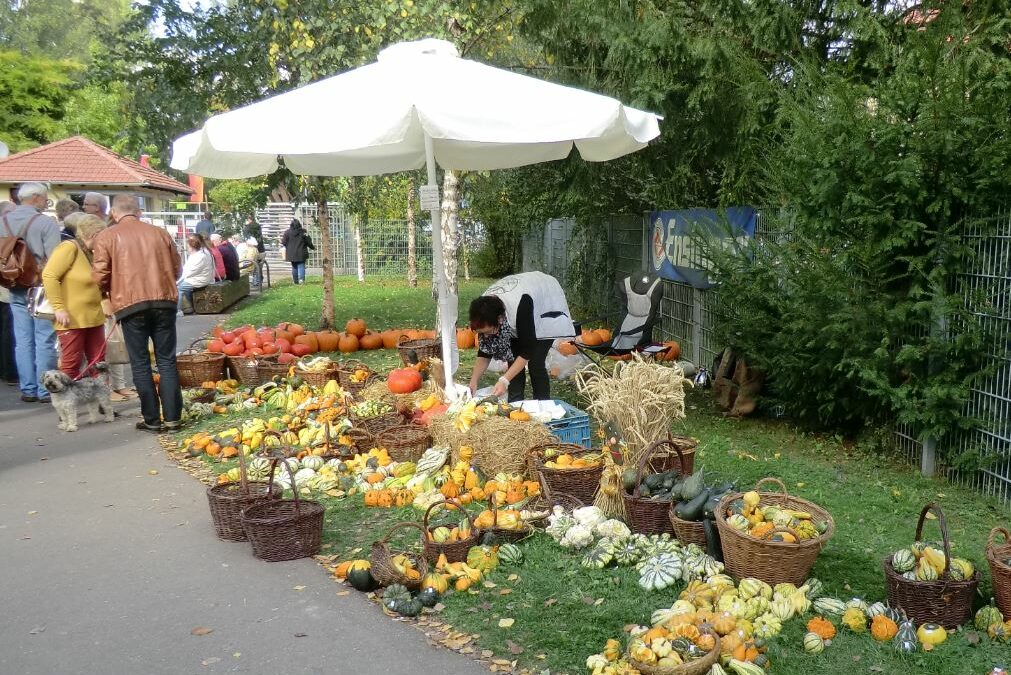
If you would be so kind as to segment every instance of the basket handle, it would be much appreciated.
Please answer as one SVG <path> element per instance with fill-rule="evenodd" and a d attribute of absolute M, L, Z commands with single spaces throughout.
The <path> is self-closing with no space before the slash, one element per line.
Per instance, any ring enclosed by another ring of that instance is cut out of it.
<path fill-rule="evenodd" d="M 939 505 L 935 502 L 932 502 L 923 507 L 918 520 L 915 535 L 915 541 L 922 541 L 922 531 L 928 512 L 933 512 L 937 517 L 941 533 L 945 559 L 945 565 L 940 577 L 949 578 L 951 556 L 949 535 L 945 517 Z"/>
<path fill-rule="evenodd" d="M 433 502 L 425 511 L 423 517 L 422 526 L 427 535 L 430 525 L 429 520 L 431 512 L 437 507 L 451 506 L 462 512 L 466 517 L 470 524 L 471 532 L 478 532 L 471 515 L 463 506 L 460 502 L 455 499 L 448 499 L 442 502 Z"/>
<path fill-rule="evenodd" d="M 757 492 L 761 486 L 767 483 L 773 483 L 779 487 L 783 496 L 788 497 L 789 495 L 786 487 L 782 480 L 772 476 L 763 478 L 756 482 L 754 489 Z"/>
<path fill-rule="evenodd" d="M 207 336 L 202 336 L 193 340 L 186 349 L 182 350 L 181 354 L 192 353 L 203 353 L 207 351 L 206 347 L 210 340 Z M 199 349 L 196 347 L 197 343 L 205 343 L 203 349 Z"/>
<path fill-rule="evenodd" d="M 992 548 L 996 547 L 997 543 L 995 539 L 997 535 L 1003 535 L 1006 544 L 1007 543 L 1011 542 L 1011 534 L 1005 527 L 997 526 L 992 529 L 989 535 L 987 545 L 988 548 Z"/>
<path fill-rule="evenodd" d="M 378 543 L 388 547 L 389 542 L 394 532 L 405 527 L 417 529 L 421 536 L 423 544 L 426 538 L 426 532 L 418 522 L 403 521 L 393 525 L 387 533 Z"/>
<path fill-rule="evenodd" d="M 245 453 L 243 450 L 241 442 L 238 448 L 238 457 L 240 473 L 240 488 L 243 494 L 249 495 L 249 489 L 247 473 L 247 468 L 245 458 Z"/>
<path fill-rule="evenodd" d="M 685 462 L 683 454 L 679 446 L 669 439 L 661 439 L 650 444 L 643 453 L 640 458 L 637 470 L 635 487 L 632 496 L 636 499 L 640 499 L 641 485 L 645 469 L 653 455 L 663 446 L 667 445 L 675 450 L 679 458 L 681 468 L 685 468 Z"/>

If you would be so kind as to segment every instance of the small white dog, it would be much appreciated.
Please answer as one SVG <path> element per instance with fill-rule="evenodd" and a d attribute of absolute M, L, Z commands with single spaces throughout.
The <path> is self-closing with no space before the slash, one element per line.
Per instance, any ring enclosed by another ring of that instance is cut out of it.
<path fill-rule="evenodd" d="M 49 370 L 43 374 L 42 385 L 50 392 L 52 404 L 59 416 L 58 429 L 70 432 L 77 431 L 77 407 L 79 403 L 87 404 L 90 423 L 96 423 L 99 415 L 103 415 L 106 422 L 114 422 L 114 414 L 110 399 L 110 390 L 104 375 L 107 368 L 105 363 L 98 363 L 94 369 L 99 372 L 99 377 L 84 377 L 76 381 L 59 370 Z"/>

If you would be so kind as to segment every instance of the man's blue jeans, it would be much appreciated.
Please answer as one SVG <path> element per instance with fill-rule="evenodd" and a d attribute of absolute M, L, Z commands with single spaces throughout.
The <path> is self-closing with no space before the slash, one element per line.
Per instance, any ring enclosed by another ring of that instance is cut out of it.
<path fill-rule="evenodd" d="M 56 336 L 52 321 L 34 318 L 29 313 L 27 307 L 27 291 L 23 289 L 11 289 L 10 294 L 10 302 L 14 325 L 15 355 L 21 393 L 26 396 L 36 396 L 40 398 L 48 398 L 49 394 L 42 384 L 42 374 L 57 367 Z"/>
<path fill-rule="evenodd" d="M 297 284 L 305 281 L 305 277 L 306 263 L 304 262 L 291 262 L 293 282 Z"/>

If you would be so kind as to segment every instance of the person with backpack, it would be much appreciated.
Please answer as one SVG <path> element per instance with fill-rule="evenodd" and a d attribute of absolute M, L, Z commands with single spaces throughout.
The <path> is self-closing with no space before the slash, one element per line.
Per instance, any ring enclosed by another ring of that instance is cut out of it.
<path fill-rule="evenodd" d="M 42 384 L 42 374 L 57 367 L 56 338 L 52 320 L 33 317 L 28 308 L 28 289 L 41 285 L 41 273 L 46 261 L 60 242 L 60 227 L 56 220 L 41 212 L 48 206 L 48 188 L 37 181 L 21 184 L 17 194 L 19 206 L 5 215 L 0 223 L 0 280 L 10 291 L 10 301 L 14 327 L 15 355 L 22 401 L 29 403 L 40 401 L 49 402 L 49 393 Z"/>

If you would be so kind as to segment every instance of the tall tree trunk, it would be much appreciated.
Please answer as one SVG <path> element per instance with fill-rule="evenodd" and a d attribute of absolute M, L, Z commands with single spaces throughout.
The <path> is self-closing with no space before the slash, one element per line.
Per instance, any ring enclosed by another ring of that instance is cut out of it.
<path fill-rule="evenodd" d="M 320 233 L 320 244 L 322 252 L 323 303 L 320 325 L 321 330 L 333 329 L 335 322 L 335 307 L 333 269 L 333 254 L 332 241 L 329 223 L 328 204 L 327 197 L 328 193 L 326 179 L 316 178 L 317 221 Z"/>
<path fill-rule="evenodd" d="M 441 225 L 443 241 L 443 255 L 447 286 L 451 293 L 457 293 L 457 279 L 458 263 L 457 259 L 458 237 L 458 189 L 459 181 L 456 172 L 452 170 L 445 170 L 444 177 Z"/>
<path fill-rule="evenodd" d="M 409 183 L 407 198 L 407 230 L 408 242 L 407 265 L 407 280 L 410 287 L 414 288 L 418 285 L 417 272 L 416 230 L 415 217 L 415 209 L 414 202 L 416 195 L 416 189 L 413 176 Z"/>

